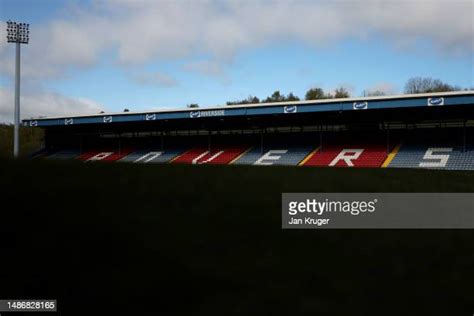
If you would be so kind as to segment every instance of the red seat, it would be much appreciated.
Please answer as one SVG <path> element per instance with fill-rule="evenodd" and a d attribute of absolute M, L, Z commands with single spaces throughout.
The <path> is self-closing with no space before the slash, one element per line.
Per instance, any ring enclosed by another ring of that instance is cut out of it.
<path fill-rule="evenodd" d="M 96 150 L 88 151 L 82 154 L 77 158 L 84 161 L 109 161 L 107 162 L 119 160 L 134 151 L 131 149 L 122 149 L 121 151 L 115 150 L 110 150 L 104 149 L 102 150 Z"/>
<path fill-rule="evenodd" d="M 173 161 L 171 163 L 197 164 L 227 164 L 236 158 L 248 148 L 246 147 L 218 147 L 210 150 L 203 148 L 195 148 L 188 151 L 183 154 Z"/>
<path fill-rule="evenodd" d="M 379 144 L 373 144 L 357 145 L 351 144 L 353 145 L 328 145 L 324 146 L 322 151 L 320 150 L 303 165 L 308 166 L 322 166 L 345 167 L 380 167 L 387 157 L 387 149 L 385 145 Z"/>

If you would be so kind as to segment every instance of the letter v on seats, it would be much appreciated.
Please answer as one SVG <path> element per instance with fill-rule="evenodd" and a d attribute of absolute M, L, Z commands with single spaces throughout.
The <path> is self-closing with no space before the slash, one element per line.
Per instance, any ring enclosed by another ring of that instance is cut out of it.
<path fill-rule="evenodd" d="M 209 153 L 209 151 L 206 151 L 202 153 L 198 156 L 192 160 L 192 164 L 198 164 L 198 161 Z"/>
<path fill-rule="evenodd" d="M 198 164 L 205 164 L 210 162 L 215 159 L 219 156 L 224 153 L 224 151 L 220 151 L 216 153 L 209 158 L 201 162 L 198 162 Z"/>

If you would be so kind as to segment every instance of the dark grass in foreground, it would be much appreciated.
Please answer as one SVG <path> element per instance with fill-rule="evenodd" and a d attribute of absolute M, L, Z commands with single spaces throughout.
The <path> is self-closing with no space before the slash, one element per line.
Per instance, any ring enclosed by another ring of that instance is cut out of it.
<path fill-rule="evenodd" d="M 467 230 L 281 230 L 281 192 L 474 192 L 474 173 L 414 170 L 373 169 L 369 170 L 266 167 L 103 164 L 85 164 L 74 162 L 34 161 L 0 161 L 2 201 L 0 232 L 0 298 L 58 298 L 60 315 L 93 314 L 88 309 L 94 307 L 109 315 L 116 311 L 136 315 L 167 315 L 177 314 L 200 315 L 265 315 L 326 314 L 367 315 L 418 314 L 473 315 L 474 231 Z M 6 207 L 15 202 L 19 207 Z"/>

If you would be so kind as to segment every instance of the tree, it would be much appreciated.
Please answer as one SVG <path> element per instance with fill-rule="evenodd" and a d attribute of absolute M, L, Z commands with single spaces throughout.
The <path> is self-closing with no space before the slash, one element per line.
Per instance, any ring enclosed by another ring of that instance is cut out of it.
<path fill-rule="evenodd" d="M 225 103 L 228 105 L 236 105 L 247 104 L 251 104 L 260 103 L 260 102 L 259 98 L 255 96 L 249 95 L 247 99 L 245 99 L 238 101 L 229 101 Z"/>
<path fill-rule="evenodd" d="M 408 80 L 405 85 L 405 93 L 409 94 L 426 93 L 437 92 L 456 91 L 460 90 L 460 87 L 455 86 L 445 83 L 440 80 L 427 77 L 413 77 Z"/>
<path fill-rule="evenodd" d="M 188 104 L 187 107 L 190 108 L 197 108 L 200 106 L 198 104 L 194 103 L 190 104 Z"/>
<path fill-rule="evenodd" d="M 387 95 L 386 92 L 379 90 L 364 90 L 363 92 L 363 96 L 366 97 L 379 96 L 383 96 Z"/>
<path fill-rule="evenodd" d="M 126 108 L 122 111 L 125 112 L 129 112 L 129 110 L 130 109 Z"/>
<path fill-rule="evenodd" d="M 325 95 L 323 89 L 315 87 L 308 90 L 305 95 L 305 100 L 311 100 L 324 99 L 325 97 Z"/>
<path fill-rule="evenodd" d="M 260 103 L 260 101 L 258 97 L 254 96 L 249 96 L 247 100 L 248 100 L 249 104 L 253 104 Z"/>
<path fill-rule="evenodd" d="M 299 101 L 300 99 L 300 98 L 296 96 L 291 92 L 287 95 L 285 102 L 286 101 Z"/>
<path fill-rule="evenodd" d="M 316 87 L 315 87 L 308 90 L 305 95 L 305 100 L 309 100 L 326 99 L 330 99 L 334 97 L 329 93 L 326 94 L 323 89 Z"/>
<path fill-rule="evenodd" d="M 270 96 L 266 98 L 263 102 L 267 103 L 278 102 L 282 102 L 286 100 L 285 96 L 280 93 L 281 92 L 277 90 Z"/>
<path fill-rule="evenodd" d="M 349 98 L 350 96 L 349 92 L 343 87 L 342 87 L 335 89 L 335 93 L 334 97 L 337 98 Z"/>

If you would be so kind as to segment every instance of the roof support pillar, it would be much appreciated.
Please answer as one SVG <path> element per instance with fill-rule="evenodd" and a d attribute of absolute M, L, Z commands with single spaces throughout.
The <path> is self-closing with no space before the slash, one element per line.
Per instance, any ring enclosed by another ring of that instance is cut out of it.
<path fill-rule="evenodd" d="M 463 126 L 463 151 L 466 152 L 466 122 L 464 119 Z"/>
<path fill-rule="evenodd" d="M 209 131 L 208 134 L 208 151 L 211 151 L 211 131 Z"/>
<path fill-rule="evenodd" d="M 83 134 L 79 135 L 79 152 L 81 156 L 83 152 L 83 135 L 81 135 Z"/>
<path fill-rule="evenodd" d="M 323 132 L 321 127 L 320 132 L 320 144 L 319 142 L 320 150 L 318 151 L 323 152 Z"/>
<path fill-rule="evenodd" d="M 163 133 L 159 134 L 162 136 L 160 136 L 161 144 L 161 151 L 164 151 L 164 137 Z"/>

